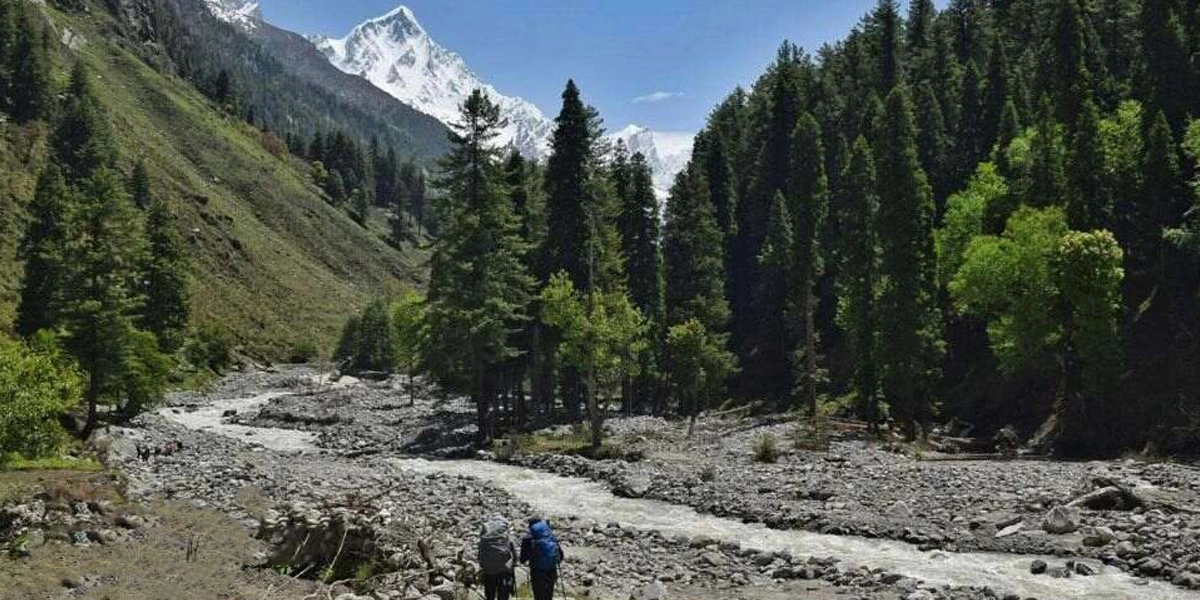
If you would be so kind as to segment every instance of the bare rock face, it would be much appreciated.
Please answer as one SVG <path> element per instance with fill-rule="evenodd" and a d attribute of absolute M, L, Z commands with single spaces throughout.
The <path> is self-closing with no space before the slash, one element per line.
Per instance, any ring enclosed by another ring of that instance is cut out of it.
<path fill-rule="evenodd" d="M 1079 514 L 1077 510 L 1063 506 L 1056 506 L 1050 510 L 1044 518 L 1042 524 L 1043 530 L 1049 533 L 1057 535 L 1069 534 L 1077 530 L 1079 526 Z"/>

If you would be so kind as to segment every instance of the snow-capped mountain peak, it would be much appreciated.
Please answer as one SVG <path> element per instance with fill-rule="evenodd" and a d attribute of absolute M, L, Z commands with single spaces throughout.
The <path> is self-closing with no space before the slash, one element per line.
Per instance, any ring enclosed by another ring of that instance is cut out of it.
<path fill-rule="evenodd" d="M 210 12 L 217 18 L 241 27 L 249 31 L 254 30 L 263 19 L 261 9 L 258 3 L 252 0 L 205 0 Z"/>
<path fill-rule="evenodd" d="M 357 26 L 343 38 L 310 37 L 335 67 L 345 72 L 359 75 L 403 102 L 446 123 L 458 122 L 460 105 L 475 88 L 483 89 L 501 108 L 509 123 L 497 142 L 513 145 L 528 156 L 541 157 L 547 152 L 552 123 L 536 106 L 522 99 L 502 94 L 479 78 L 458 54 L 441 46 L 423 29 L 410 9 L 402 5 L 385 15 L 368 20 Z"/>
<path fill-rule="evenodd" d="M 613 139 L 623 141 L 630 155 L 640 152 L 645 156 L 647 163 L 653 170 L 656 191 L 660 197 L 665 197 L 674 181 L 674 176 L 686 166 L 692 155 L 693 143 L 693 135 L 685 132 L 667 132 L 655 131 L 639 125 L 632 124 L 611 135 Z"/>

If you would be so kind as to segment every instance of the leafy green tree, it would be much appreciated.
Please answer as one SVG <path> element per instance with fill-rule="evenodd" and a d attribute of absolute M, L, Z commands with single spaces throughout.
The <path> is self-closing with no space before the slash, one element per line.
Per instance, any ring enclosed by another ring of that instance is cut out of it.
<path fill-rule="evenodd" d="M 171 354 L 181 346 L 190 316 L 190 296 L 188 288 L 188 273 L 189 263 L 187 249 L 177 229 L 175 221 L 165 200 L 153 195 L 148 201 L 145 229 L 149 250 L 144 258 L 143 271 L 145 301 L 142 310 L 142 327 L 155 335 L 162 350 Z"/>
<path fill-rule="evenodd" d="M 521 261 L 525 250 L 511 203 L 505 194 L 499 151 L 491 144 L 504 123 L 497 105 L 483 92 L 476 89 L 462 105 L 460 122 L 454 126 L 452 151 L 441 161 L 438 187 L 445 191 L 449 218 L 434 248 L 426 307 L 425 328 L 421 355 L 427 367 L 439 380 L 469 389 L 476 407 L 479 442 L 491 440 L 497 388 L 497 366 L 515 356 L 518 350 L 511 344 L 514 336 L 525 324 L 533 281 Z"/>
<path fill-rule="evenodd" d="M 591 423 L 591 448 L 597 451 L 601 446 L 606 409 L 600 405 L 601 396 L 612 397 L 625 378 L 637 376 L 641 363 L 640 355 L 648 350 L 646 336 L 649 324 L 624 292 L 594 291 L 587 295 L 577 291 L 566 272 L 553 275 L 541 295 L 541 319 L 561 334 L 560 355 L 564 365 L 573 367 L 586 374 L 589 381 L 587 402 Z"/>
<path fill-rule="evenodd" d="M 79 405 L 83 383 L 80 374 L 69 360 L 48 350 L 35 348 L 0 337 L 0 450 L 0 468 L 17 458 L 31 459 L 50 454 L 60 448 L 66 442 L 66 435 L 56 418 Z"/>
<path fill-rule="evenodd" d="M 847 204 L 843 207 L 842 224 L 843 237 L 840 241 L 839 254 L 844 266 L 839 272 L 838 285 L 839 308 L 838 321 L 847 332 L 848 344 L 854 360 L 853 387 L 857 395 L 859 415 L 874 426 L 882 417 L 878 401 L 877 340 L 876 305 L 879 286 L 879 205 L 874 158 L 869 143 L 861 136 L 855 141 L 851 158 L 844 178 L 847 183 Z"/>
<path fill-rule="evenodd" d="M 944 224 L 936 233 L 939 281 L 947 284 L 952 281 L 962 265 L 965 254 L 973 239 L 983 234 L 985 221 L 989 206 L 1004 199 L 1009 193 L 1008 184 L 992 163 L 981 163 L 965 189 L 951 196 L 948 200 Z"/>
<path fill-rule="evenodd" d="M 392 336 L 396 363 L 402 371 L 408 375 L 408 384 L 410 396 L 410 405 L 415 404 L 415 387 L 413 379 L 420 363 L 421 335 L 425 311 L 424 298 L 416 292 L 409 290 L 402 294 L 391 306 L 391 314 Z"/>
<path fill-rule="evenodd" d="M 689 435 L 693 432 L 696 419 L 709 405 L 723 396 L 725 382 L 736 372 L 736 357 L 726 349 L 725 336 L 714 334 L 697 319 L 691 319 L 669 328 L 666 341 L 672 388 L 681 413 L 690 417 Z"/>
<path fill-rule="evenodd" d="M 917 156 L 915 123 L 907 89 L 899 87 L 889 95 L 878 148 L 877 164 L 882 282 L 878 304 L 880 380 L 883 394 L 910 435 L 915 435 L 917 424 L 931 416 L 933 391 L 938 377 L 943 348 L 937 304 L 936 260 L 933 233 L 935 215 L 932 193 Z"/>
<path fill-rule="evenodd" d="M 1078 453 L 1106 444 L 1111 437 L 1103 432 L 1111 427 L 1110 403 L 1122 370 L 1121 341 L 1117 320 L 1121 305 L 1121 285 L 1124 273 L 1122 251 L 1111 233 L 1102 230 L 1091 232 L 1068 232 L 1061 239 L 1052 260 L 1053 274 L 1065 307 L 1064 392 L 1058 408 L 1063 429 L 1058 440 L 1058 449 Z"/>
<path fill-rule="evenodd" d="M 33 201 L 30 206 L 31 217 L 20 246 L 20 256 L 24 261 L 24 276 L 18 305 L 16 326 L 18 333 L 27 338 L 41 330 L 54 328 L 59 324 L 63 283 L 67 268 L 66 245 L 70 236 L 68 217 L 73 198 L 57 166 L 49 165 L 39 176 Z"/>
<path fill-rule="evenodd" d="M 92 76 L 83 63 L 78 62 L 72 72 L 63 113 L 59 120 L 52 139 L 55 160 L 63 170 L 68 183 L 73 185 L 91 178 L 99 169 L 111 168 L 115 165 L 116 151 L 111 125 L 93 89 Z"/>
<path fill-rule="evenodd" d="M 1144 113 L 1141 103 L 1134 100 L 1120 102 L 1115 112 L 1103 118 L 1100 124 L 1100 136 L 1110 175 L 1109 182 L 1113 199 L 1112 230 L 1121 246 L 1125 249 L 1127 261 L 1133 256 L 1134 232 L 1138 201 L 1142 192 L 1142 177 L 1145 143 L 1143 132 Z"/>
<path fill-rule="evenodd" d="M 804 340 L 796 355 L 804 360 L 801 377 L 802 397 L 811 417 L 816 415 L 819 380 L 817 338 L 815 319 L 817 299 L 816 286 L 824 271 L 824 262 L 820 242 L 828 210 L 829 195 L 827 178 L 824 169 L 824 153 L 819 125 L 809 113 L 801 116 L 793 136 L 791 187 L 793 191 L 791 212 L 794 222 L 793 232 L 797 306 L 802 307 Z M 890 4 L 889 0 L 884 0 L 884 4 Z"/>
<path fill-rule="evenodd" d="M 1041 209 L 1021 208 L 1011 217 L 1003 236 L 979 236 L 972 239 L 963 257 L 962 264 L 949 286 L 955 305 L 960 312 L 988 319 L 988 339 L 1003 371 L 1009 375 L 1039 377 L 1052 376 L 1059 341 L 1062 335 L 1060 319 L 1048 307 L 1056 306 L 1058 290 L 1055 284 L 1052 262 L 1067 228 L 1065 216 L 1060 207 Z"/>

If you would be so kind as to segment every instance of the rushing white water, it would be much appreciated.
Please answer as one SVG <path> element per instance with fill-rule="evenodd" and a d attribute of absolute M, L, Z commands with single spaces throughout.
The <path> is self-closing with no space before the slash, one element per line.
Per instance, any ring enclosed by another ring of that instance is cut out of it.
<path fill-rule="evenodd" d="M 936 584 L 991 587 L 997 591 L 1048 600 L 1200 600 L 1200 592 L 1185 590 L 1159 581 L 1140 581 L 1112 567 L 1100 567 L 1098 575 L 1065 579 L 1031 575 L 1028 567 L 1038 557 L 1052 565 L 1065 562 L 1059 558 L 987 553 L 922 552 L 912 545 L 900 542 L 821 534 L 793 530 L 781 531 L 729 519 L 700 514 L 687 507 L 652 500 L 619 498 L 602 485 L 585 479 L 559 476 L 527 468 L 482 461 L 433 461 L 421 459 L 392 459 L 396 466 L 417 473 L 459 475 L 491 482 L 550 518 L 577 517 L 591 519 L 599 523 L 617 522 L 626 527 L 658 531 L 666 535 L 703 536 L 765 551 L 788 551 L 797 556 L 835 557 L 850 565 L 862 565 L 912 577 Z M 217 401 L 192 412 L 164 409 L 159 412 L 169 420 L 191 429 L 206 430 L 285 452 L 303 452 L 315 449 L 315 434 L 291 430 L 260 428 L 224 423 L 222 416 L 225 410 L 252 410 L 288 392 L 273 392 L 249 398 Z"/>
<path fill-rule="evenodd" d="M 263 428 L 240 425 L 226 422 L 223 416 L 227 410 L 246 411 L 258 409 L 274 398 L 287 395 L 291 392 L 270 392 L 247 398 L 217 400 L 205 406 L 192 410 L 177 407 L 160 409 L 158 413 L 170 421 L 190 429 L 209 431 L 251 443 L 255 443 L 272 450 L 291 453 L 311 451 L 315 450 L 317 434 L 298 430 Z"/>
<path fill-rule="evenodd" d="M 593 519 L 599 523 L 616 522 L 623 526 L 658 531 L 667 535 L 706 536 L 765 551 L 789 551 L 798 556 L 836 557 L 850 564 L 881 568 L 936 584 L 989 586 L 998 591 L 1043 599 L 1135 600 L 1200 600 L 1200 592 L 1189 591 L 1159 582 L 1140 582 L 1112 567 L 1103 567 L 1096 576 L 1065 579 L 1031 575 L 1028 566 L 1037 557 L 987 553 L 923 552 L 907 543 L 795 531 L 772 530 L 764 526 L 700 514 L 689 508 L 651 500 L 619 498 L 603 486 L 585 479 L 557 476 L 525 468 L 480 461 L 431 461 L 420 459 L 396 459 L 396 465 L 422 474 L 441 473 L 460 475 L 490 481 L 549 517 L 573 516 Z M 1061 564 L 1063 559 L 1039 557 L 1051 564 Z"/>

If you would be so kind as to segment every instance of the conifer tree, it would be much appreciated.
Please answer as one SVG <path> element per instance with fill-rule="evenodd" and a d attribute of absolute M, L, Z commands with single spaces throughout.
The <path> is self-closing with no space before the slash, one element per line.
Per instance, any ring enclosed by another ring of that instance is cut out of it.
<path fill-rule="evenodd" d="M 153 335 L 136 329 L 134 318 L 143 300 L 139 293 L 139 268 L 146 250 L 140 218 L 122 180 L 108 167 L 100 166 L 81 185 L 72 221 L 75 229 L 66 251 L 68 269 L 62 285 L 63 326 L 66 332 L 66 346 L 88 376 L 85 397 L 88 406 L 87 421 L 81 435 L 87 437 L 96 425 L 99 404 L 126 402 L 122 409 L 128 416 L 161 395 L 167 368 Z"/>
<path fill-rule="evenodd" d="M 0 109 L 7 109 L 8 105 L 13 63 L 13 58 L 16 42 L 16 9 L 12 0 L 0 0 Z"/>
<path fill-rule="evenodd" d="M 62 168 L 69 184 L 73 184 L 90 179 L 95 172 L 102 168 L 110 168 L 115 164 L 116 152 L 111 126 L 93 90 L 90 73 L 80 61 L 72 71 L 64 111 L 55 130 L 52 141 L 55 159 Z"/>
<path fill-rule="evenodd" d="M 910 63 L 923 59 L 923 55 L 931 48 L 936 34 L 934 30 L 934 21 L 937 15 L 937 10 L 933 0 L 912 0 L 909 4 L 909 11 L 906 26 L 906 45 L 908 59 Z"/>
<path fill-rule="evenodd" d="M 1042 89 L 1053 90 L 1053 99 L 1056 110 L 1055 117 L 1061 123 L 1073 128 L 1079 117 L 1080 103 L 1093 93 L 1092 76 L 1086 65 L 1086 34 L 1079 0 L 1063 0 L 1057 3 L 1058 7 L 1051 43 L 1053 47 L 1044 77 Z"/>
<path fill-rule="evenodd" d="M 764 362 L 764 371 L 778 374 L 775 379 L 763 386 L 769 397 L 782 406 L 790 405 L 787 401 L 793 392 L 791 362 L 792 342 L 796 328 L 792 318 L 795 313 L 794 295 L 789 288 L 796 280 L 795 240 L 793 233 L 793 220 L 783 193 L 778 193 L 773 204 L 761 255 L 759 261 L 762 276 L 757 295 L 764 328 L 774 328 L 775 336 L 765 339 L 755 359 Z"/>
<path fill-rule="evenodd" d="M 1041 207 L 1061 205 L 1064 199 L 1065 184 L 1063 150 L 1060 139 L 1060 126 L 1055 122 L 1051 101 L 1043 96 L 1036 119 L 1035 131 L 1030 150 L 1030 170 L 1025 199 L 1026 204 L 1035 207 Z"/>
<path fill-rule="evenodd" d="M 907 90 L 902 87 L 889 94 L 878 149 L 879 236 L 881 251 L 881 287 L 878 306 L 880 379 L 883 393 L 910 436 L 916 435 L 916 425 L 931 416 L 932 401 L 942 352 L 942 343 L 937 305 L 936 262 L 933 245 L 934 205 L 930 188 L 917 156 L 915 122 Z"/>
<path fill-rule="evenodd" d="M 984 122 L 983 86 L 982 77 L 974 61 L 970 61 L 966 65 L 962 82 L 962 96 L 958 102 L 960 117 L 958 133 L 954 142 L 956 154 L 954 180 L 960 180 L 970 173 L 982 158 L 985 151 L 983 145 L 985 141 Z"/>
<path fill-rule="evenodd" d="M 1001 35 L 994 35 L 987 70 L 981 127 L 983 137 L 981 147 L 984 152 L 991 150 L 997 141 L 1006 108 L 1012 93 L 1009 82 L 1009 67 L 1006 46 Z"/>
<path fill-rule="evenodd" d="M 519 227 L 503 185 L 503 174 L 497 149 L 491 144 L 504 122 L 497 107 L 485 93 L 476 89 L 461 107 L 461 121 L 454 126 L 451 152 L 442 160 L 438 186 L 446 192 L 449 213 L 445 228 L 435 247 L 427 301 L 425 346 L 422 353 L 427 366 L 440 380 L 468 390 L 476 406 L 479 442 L 491 440 L 497 391 L 497 367 L 517 354 L 511 342 L 526 320 L 532 282 L 521 259 L 526 247 L 518 235 Z"/>
<path fill-rule="evenodd" d="M 358 325 L 351 367 L 357 372 L 373 371 L 387 373 L 391 373 L 396 363 L 396 347 L 393 328 L 389 312 L 385 303 L 379 298 L 367 305 L 358 321 Z"/>
<path fill-rule="evenodd" d="M 1145 151 L 1142 167 L 1142 177 L 1143 187 L 1140 201 L 1135 208 L 1133 256 L 1138 274 L 1147 271 L 1157 272 L 1161 266 L 1157 259 L 1164 229 L 1178 226 L 1189 206 L 1187 196 L 1183 189 L 1179 160 L 1167 116 L 1164 111 L 1159 111 L 1146 134 Z"/>
<path fill-rule="evenodd" d="M 879 423 L 881 415 L 878 396 L 876 341 L 878 324 L 875 318 L 879 263 L 878 230 L 880 225 L 877 221 L 879 208 L 874 161 L 870 146 L 864 138 L 859 137 L 855 142 L 847 172 L 844 178 L 847 183 L 846 204 L 843 208 L 840 256 L 845 266 L 841 269 L 838 282 L 839 302 L 839 322 L 847 332 L 848 341 L 854 360 L 853 386 L 858 400 L 857 410 L 861 418 L 874 425 Z"/>
<path fill-rule="evenodd" d="M 650 334 L 652 338 L 650 352 L 645 353 L 639 376 L 634 383 L 634 402 L 646 407 L 652 402 L 658 376 L 656 359 L 663 354 L 660 341 L 665 334 L 666 318 L 664 270 L 659 204 L 653 188 L 651 169 L 646 163 L 644 155 L 639 152 L 634 154 L 630 163 L 630 189 L 622 212 L 628 227 L 623 240 L 623 251 L 630 295 L 633 304 L 647 320 Z"/>
<path fill-rule="evenodd" d="M 588 200 L 589 169 L 593 160 L 593 133 L 589 126 L 589 113 L 582 101 L 577 87 L 573 80 L 568 82 L 562 96 L 563 102 L 551 143 L 551 155 L 548 161 L 545 186 L 548 196 L 547 212 L 548 228 L 545 253 L 546 263 L 541 274 L 544 278 L 560 270 L 567 272 L 577 289 L 590 293 L 593 284 L 589 266 L 587 250 L 595 234 L 591 228 L 591 214 L 595 208 Z"/>
<path fill-rule="evenodd" d="M 152 198 L 149 177 L 143 160 L 139 160 L 135 165 L 134 169 L 129 181 L 129 192 L 136 206 L 144 210 L 150 207 Z"/>
<path fill-rule="evenodd" d="M 800 329 L 804 334 L 803 347 L 797 351 L 797 358 L 803 357 L 802 398 L 811 416 L 815 416 L 817 408 L 817 391 L 819 375 L 817 371 L 817 334 L 815 320 L 817 298 L 816 285 L 825 268 L 820 243 L 828 208 L 828 183 L 824 168 L 824 153 L 819 125 L 810 114 L 806 113 L 801 116 L 793 136 L 793 162 L 791 172 L 792 206 L 796 287 L 796 305 L 801 308 L 803 324 Z M 797 363 L 796 370 L 802 370 Z"/>
<path fill-rule="evenodd" d="M 48 116 L 52 105 L 51 92 L 50 61 L 42 39 L 42 29 L 37 18 L 37 11 L 24 2 L 17 2 L 14 18 L 17 25 L 10 62 L 8 94 L 12 117 L 19 122 L 27 122 Z"/>
<path fill-rule="evenodd" d="M 723 268 L 721 238 L 709 196 L 707 183 L 699 169 L 689 168 L 677 175 L 667 206 L 664 242 L 664 256 L 666 265 L 666 299 L 668 323 L 675 325 L 696 317 L 711 331 L 722 331 L 729 317 L 729 309 L 723 295 Z"/>
<path fill-rule="evenodd" d="M 70 233 L 68 217 L 72 197 L 59 168 L 50 164 L 39 176 L 33 201 L 30 206 L 31 219 L 21 242 L 20 255 L 24 262 L 24 275 L 17 312 L 16 332 L 27 338 L 41 330 L 59 326 L 63 280 L 67 266 L 65 252 Z"/>
<path fill-rule="evenodd" d="M 154 334 L 161 349 L 167 353 L 172 353 L 179 348 L 190 317 L 190 298 L 188 290 L 188 260 L 187 249 L 177 230 L 175 221 L 165 200 L 156 196 L 149 196 L 147 200 L 146 224 L 145 229 L 149 251 L 145 257 L 143 270 L 145 303 L 142 313 L 142 327 Z"/>
<path fill-rule="evenodd" d="M 1150 110 L 1156 112 L 1161 110 L 1174 130 L 1182 129 L 1188 114 L 1197 112 L 1196 103 L 1200 95 L 1200 76 L 1191 60 L 1179 12 L 1179 3 L 1171 0 L 1147 0 L 1142 3 L 1140 15 L 1141 34 L 1146 73 L 1148 84 L 1145 88 L 1146 98 Z"/>
<path fill-rule="evenodd" d="M 922 83 L 917 89 L 918 94 L 915 106 L 918 129 L 918 150 L 922 165 L 927 173 L 939 207 L 939 213 L 952 184 L 949 171 L 948 156 L 950 144 L 942 111 L 931 85 Z"/>
<path fill-rule="evenodd" d="M 1108 168 L 1104 145 L 1100 135 L 1099 127 L 1100 116 L 1095 104 L 1088 98 L 1080 104 L 1078 119 L 1074 127 L 1074 136 L 1069 148 L 1067 160 L 1067 195 L 1066 212 L 1070 228 L 1079 231 L 1090 231 L 1110 228 L 1112 215 L 1111 184 L 1108 180 Z"/>
<path fill-rule="evenodd" d="M 897 0 L 879 0 L 872 17 L 875 25 L 878 29 L 879 77 L 876 92 L 881 95 L 886 95 L 901 81 L 900 40 L 902 26 L 899 14 L 899 8 Z"/>

